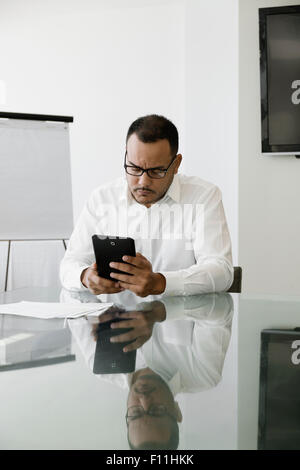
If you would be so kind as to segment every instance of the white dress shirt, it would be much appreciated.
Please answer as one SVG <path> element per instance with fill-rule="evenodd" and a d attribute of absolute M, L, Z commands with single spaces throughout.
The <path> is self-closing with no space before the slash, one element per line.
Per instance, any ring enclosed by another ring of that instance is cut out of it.
<path fill-rule="evenodd" d="M 165 196 L 149 208 L 136 202 L 129 191 L 125 176 L 98 187 L 93 191 L 76 224 L 60 267 L 60 278 L 64 288 L 75 291 L 87 290 L 80 280 L 82 271 L 96 261 L 91 240 L 94 234 L 110 236 L 132 237 L 135 241 L 136 252 L 139 252 L 151 262 L 153 271 L 162 273 L 166 280 L 165 296 L 189 295 L 225 291 L 231 286 L 233 279 L 233 272 L 230 237 L 223 208 L 221 192 L 218 187 L 197 177 L 192 177 L 177 173 Z M 135 304 L 139 298 L 129 290 L 116 294 L 102 294 L 97 297 L 104 302 L 115 302 L 130 305 Z M 157 296 L 147 296 L 146 300 L 153 300 Z"/>

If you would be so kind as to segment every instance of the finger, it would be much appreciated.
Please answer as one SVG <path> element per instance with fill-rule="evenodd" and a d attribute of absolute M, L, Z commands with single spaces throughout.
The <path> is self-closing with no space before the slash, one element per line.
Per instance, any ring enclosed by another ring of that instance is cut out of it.
<path fill-rule="evenodd" d="M 126 274 L 122 274 L 111 272 L 110 275 L 112 277 L 120 282 L 119 284 L 121 285 L 121 281 L 122 282 L 125 282 L 127 284 L 134 284 L 134 283 L 136 276 L 134 276 Z"/>
<path fill-rule="evenodd" d="M 106 310 L 105 309 L 105 313 L 113 313 L 117 316 L 121 313 L 126 311 L 122 306 L 117 304 L 114 304 L 111 306 Z"/>
<path fill-rule="evenodd" d="M 90 266 L 92 268 L 90 269 L 97 270 L 97 266 L 96 262 L 94 263 Z"/>
<path fill-rule="evenodd" d="M 118 343 L 123 342 L 134 340 L 138 337 L 137 336 L 136 332 L 132 331 L 134 332 L 128 332 L 120 335 L 114 336 L 110 338 L 110 342 L 114 343 Z"/>
<path fill-rule="evenodd" d="M 102 313 L 104 314 L 100 314 L 98 318 L 99 323 L 103 323 L 111 320 L 117 317 L 119 315 L 116 313 Z"/>
<path fill-rule="evenodd" d="M 133 342 L 127 345 L 123 348 L 123 352 L 127 353 L 128 352 L 135 350 L 142 346 L 149 338 L 145 337 L 139 337 Z"/>
<path fill-rule="evenodd" d="M 110 294 L 115 293 L 119 293 L 124 291 L 126 289 L 123 287 L 112 287 L 114 288 L 109 288 L 105 289 L 105 293 Z M 103 293 L 103 290 L 102 291 Z"/>
<path fill-rule="evenodd" d="M 143 311 L 132 311 L 128 312 L 125 312 L 121 314 L 120 315 L 118 320 L 123 321 L 128 318 L 129 326 L 132 324 L 135 328 L 136 325 L 142 325 L 144 321 L 149 321 L 148 318 L 148 314 Z"/>
<path fill-rule="evenodd" d="M 128 256 L 126 255 L 122 257 L 122 260 L 133 265 L 137 267 L 142 267 L 145 265 L 145 261 L 147 261 L 148 260 L 139 253 L 138 252 L 136 257 Z"/>
<path fill-rule="evenodd" d="M 102 289 L 104 288 L 99 289 L 98 287 L 94 287 L 90 285 L 89 287 L 89 291 L 93 294 L 95 295 L 99 295 L 104 293 L 107 294 L 111 294 L 123 292 L 125 289 L 124 287 L 114 288 L 110 288 Z"/>
<path fill-rule="evenodd" d="M 89 287 L 95 290 L 99 290 L 103 292 L 103 291 L 107 292 L 108 289 L 121 289 L 125 288 L 121 286 L 117 280 L 115 281 L 109 281 L 109 283 L 107 284 L 103 284 L 99 282 L 93 282 L 92 279 L 89 283 Z"/>
<path fill-rule="evenodd" d="M 134 274 L 137 273 L 137 269 L 136 267 L 126 263 L 112 262 L 110 262 L 109 266 L 111 267 L 119 270 L 126 273 L 130 273 Z"/>
<path fill-rule="evenodd" d="M 100 286 L 105 288 L 116 287 L 116 281 L 112 280 L 111 280 L 104 278 L 98 276 L 98 279 L 97 284 Z"/>
<path fill-rule="evenodd" d="M 111 280 L 106 279 L 98 276 L 96 274 L 91 276 L 89 284 L 89 287 L 95 290 L 101 290 L 101 291 L 113 288 L 114 289 L 120 289 L 121 287 L 117 281 Z"/>
<path fill-rule="evenodd" d="M 111 326 L 112 329 L 123 328 L 134 328 L 136 326 L 134 320 L 129 320 L 127 321 L 121 321 L 113 323 Z"/>
<path fill-rule="evenodd" d="M 130 318 L 135 319 L 139 317 L 142 312 L 138 311 L 129 311 L 127 312 L 121 312 L 120 315 L 120 320 L 122 320 L 124 318 Z"/>
<path fill-rule="evenodd" d="M 140 288 L 136 284 L 132 284 L 125 282 L 119 281 L 120 286 L 124 288 L 125 289 L 129 290 L 138 296 L 143 297 L 145 297 L 145 295 L 141 295 Z"/>

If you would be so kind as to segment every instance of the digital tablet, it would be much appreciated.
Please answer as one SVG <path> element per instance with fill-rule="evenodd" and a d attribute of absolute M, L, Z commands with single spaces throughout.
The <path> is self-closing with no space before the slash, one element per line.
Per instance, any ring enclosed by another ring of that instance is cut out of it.
<path fill-rule="evenodd" d="M 132 329 L 130 328 L 123 328 L 111 329 L 111 323 L 123 320 L 119 317 L 103 323 L 99 324 L 97 332 L 97 339 L 94 362 L 93 369 L 94 374 L 104 374 L 125 373 L 129 373 L 135 371 L 136 351 L 123 352 L 123 348 L 135 340 L 119 343 L 113 343 L 109 341 L 111 337 L 126 333 Z"/>
<path fill-rule="evenodd" d="M 98 235 L 93 235 L 92 238 L 96 261 L 98 274 L 99 276 L 107 279 L 116 281 L 116 279 L 110 277 L 110 272 L 122 273 L 122 271 L 110 267 L 109 264 L 111 262 L 120 262 L 125 263 L 121 258 L 125 255 L 136 257 L 135 244 L 134 239 L 127 237 L 117 237 Z"/>

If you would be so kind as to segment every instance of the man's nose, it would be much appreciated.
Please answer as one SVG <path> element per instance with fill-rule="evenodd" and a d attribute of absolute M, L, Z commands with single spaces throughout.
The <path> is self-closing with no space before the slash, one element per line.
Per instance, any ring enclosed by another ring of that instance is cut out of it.
<path fill-rule="evenodd" d="M 152 404 L 152 398 L 151 394 L 141 394 L 139 397 L 139 401 L 141 406 L 143 407 L 145 411 L 148 411 L 149 406 Z"/>
<path fill-rule="evenodd" d="M 148 175 L 147 172 L 144 172 L 139 178 L 139 185 L 142 186 L 146 186 L 150 184 L 151 183 L 151 179 Z"/>

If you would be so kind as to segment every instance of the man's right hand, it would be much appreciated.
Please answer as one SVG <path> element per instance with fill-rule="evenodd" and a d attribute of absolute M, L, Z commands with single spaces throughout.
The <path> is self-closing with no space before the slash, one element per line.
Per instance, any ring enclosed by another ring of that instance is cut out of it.
<path fill-rule="evenodd" d="M 145 309 L 144 311 L 122 311 L 122 309 L 116 310 L 116 307 L 112 307 L 106 312 L 99 315 L 98 323 L 94 323 L 92 327 L 92 335 L 97 342 L 98 336 L 98 328 L 100 323 L 105 323 L 117 318 L 121 321 L 111 323 L 111 329 L 120 328 L 131 328 L 131 331 L 115 336 L 109 340 L 113 343 L 126 342 L 131 341 L 123 349 L 124 353 L 138 349 L 147 341 L 151 338 L 153 329 L 155 323 L 163 321 L 166 317 L 166 312 L 164 304 L 159 301 L 154 301 L 152 302 L 146 302 L 143 304 Z"/>
<path fill-rule="evenodd" d="M 120 286 L 118 281 L 114 281 L 103 278 L 98 275 L 97 268 L 97 264 L 93 263 L 90 267 L 82 271 L 81 277 L 81 281 L 84 286 L 88 288 L 91 293 L 95 295 L 104 294 L 109 294 L 118 293 L 126 290 Z"/>

